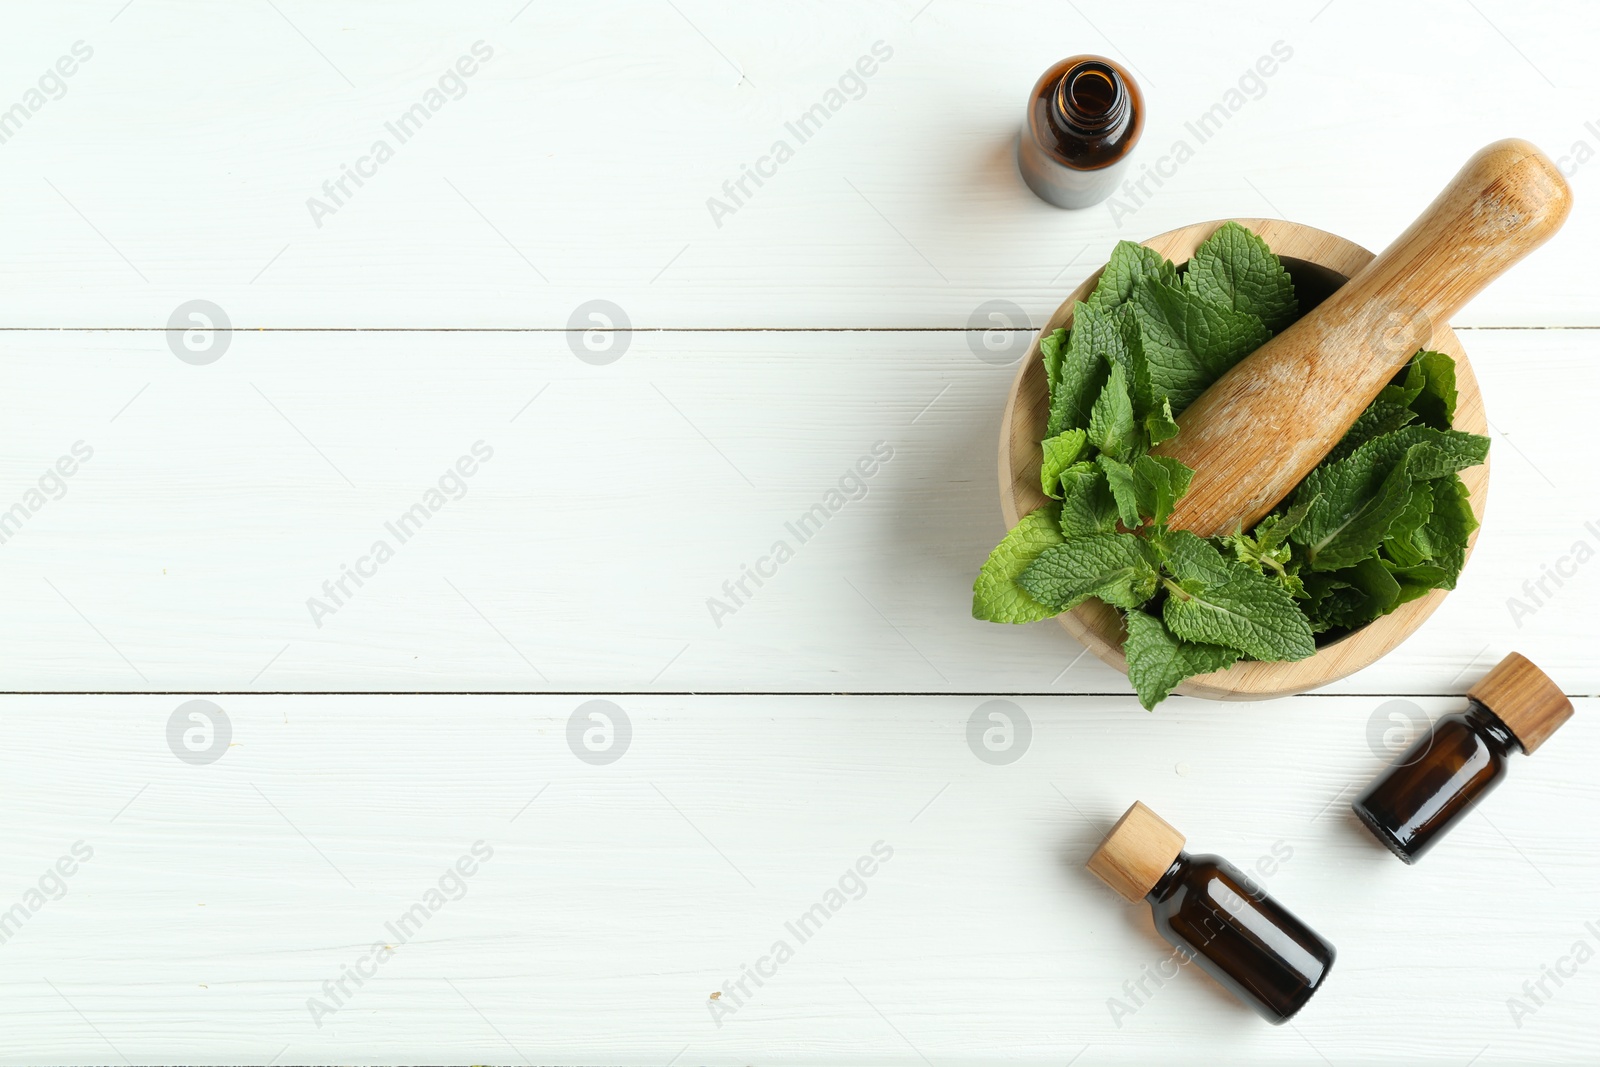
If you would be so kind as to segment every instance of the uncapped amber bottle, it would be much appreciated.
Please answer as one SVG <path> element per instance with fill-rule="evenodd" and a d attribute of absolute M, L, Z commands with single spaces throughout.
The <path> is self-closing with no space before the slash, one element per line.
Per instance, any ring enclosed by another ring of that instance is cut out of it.
<path fill-rule="evenodd" d="M 1144 128 L 1143 96 L 1129 73 L 1114 61 L 1091 55 L 1078 55 L 1056 64 L 1042 75 L 1031 94 L 1018 146 L 1018 166 L 1025 181 L 1040 198 L 1060 208 L 1088 207 L 1105 199 L 1124 177 L 1127 161 Z"/>
<path fill-rule="evenodd" d="M 1143 804 L 1136 801 L 1121 818 L 1088 861 L 1087 867 L 1130 902 L 1148 901 L 1158 931 L 1235 996 L 1276 1026 L 1296 1014 L 1323 984 L 1335 958 L 1335 948 L 1270 897 L 1237 868 L 1216 855 L 1190 855 L 1184 851 L 1185 837 Z"/>
<path fill-rule="evenodd" d="M 1548 676 L 1520 654 L 1511 653 L 1469 690 L 1466 710 L 1440 718 L 1353 802 L 1353 810 L 1370 831 L 1399 858 L 1413 864 L 1503 780 L 1509 755 L 1518 750 L 1531 754 L 1574 713 L 1571 702 Z"/>

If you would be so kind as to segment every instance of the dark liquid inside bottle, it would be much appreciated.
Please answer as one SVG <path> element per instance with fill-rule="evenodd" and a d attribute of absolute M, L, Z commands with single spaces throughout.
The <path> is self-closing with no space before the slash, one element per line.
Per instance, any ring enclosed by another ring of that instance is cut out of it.
<path fill-rule="evenodd" d="M 1407 864 L 1413 863 L 1429 850 L 1444 833 L 1471 810 L 1502 781 L 1508 755 L 1521 746 L 1503 722 L 1482 704 L 1472 700 L 1465 711 L 1442 717 L 1356 799 L 1352 808 L 1374 835 Z"/>
<path fill-rule="evenodd" d="M 1102 201 L 1122 181 L 1125 168 L 1120 166 L 1136 144 L 1143 129 L 1143 97 L 1131 76 L 1111 61 L 1091 56 L 1074 56 L 1053 66 L 1035 84 L 1018 150 L 1019 168 L 1030 187 L 1043 199 L 1059 207 L 1080 208 Z"/>
<path fill-rule="evenodd" d="M 1238 869 L 1217 856 L 1181 854 L 1147 896 L 1158 930 L 1174 945 L 1190 949 L 1195 963 L 1269 1022 L 1279 1025 L 1300 1010 L 1326 979 L 1335 957 L 1335 948 L 1266 894 Z"/>

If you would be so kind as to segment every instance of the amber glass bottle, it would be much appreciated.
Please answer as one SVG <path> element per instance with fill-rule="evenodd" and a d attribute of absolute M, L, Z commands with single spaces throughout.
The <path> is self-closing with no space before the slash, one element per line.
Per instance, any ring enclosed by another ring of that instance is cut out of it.
<path fill-rule="evenodd" d="M 1141 92 L 1128 72 L 1113 61 L 1092 55 L 1080 55 L 1066 59 L 1047 70 L 1034 87 L 1019 140 L 1018 161 L 1022 177 L 1038 196 L 1057 207 L 1080 209 L 1104 200 L 1124 177 L 1127 161 L 1144 128 L 1144 106 Z"/>
<path fill-rule="evenodd" d="M 1146 900 L 1150 905 L 1157 930 L 1241 1001 L 1276 1026 L 1294 1015 L 1323 984 L 1335 958 L 1335 948 L 1257 887 L 1243 872 L 1218 856 L 1187 854 L 1183 835 L 1138 801 L 1122 817 L 1088 861 L 1087 867 L 1130 901 Z"/>
<path fill-rule="evenodd" d="M 1369 830 L 1399 858 L 1411 865 L 1502 781 L 1510 754 L 1518 750 L 1532 754 L 1573 712 L 1573 705 L 1552 680 L 1520 654 L 1511 653 L 1469 691 L 1466 710 L 1442 717 L 1356 799 L 1352 808 Z"/>

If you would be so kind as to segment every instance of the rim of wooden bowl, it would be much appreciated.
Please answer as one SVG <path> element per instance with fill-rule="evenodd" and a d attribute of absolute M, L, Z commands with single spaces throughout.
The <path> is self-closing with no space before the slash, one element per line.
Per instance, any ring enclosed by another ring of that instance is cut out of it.
<path fill-rule="evenodd" d="M 1264 699 L 1308 691 L 1345 677 L 1373 663 L 1403 642 L 1439 607 L 1448 591 L 1437 589 L 1361 629 L 1319 648 L 1313 656 L 1298 662 L 1241 662 L 1223 671 L 1196 676 L 1173 690 L 1179 694 L 1223 700 Z M 1000 498 L 1008 530 L 1024 515 L 1049 502 L 1040 485 L 1040 443 L 1048 414 L 1048 389 L 1039 352 L 1039 340 L 1058 328 L 1071 326 L 1073 304 L 1088 297 L 1103 271 L 1096 270 L 1060 305 L 1035 339 L 1013 383 L 1001 425 L 999 457 Z M 1374 258 L 1374 253 L 1346 239 L 1312 227 L 1282 220 L 1243 218 L 1232 220 L 1257 233 L 1278 256 L 1305 261 L 1349 278 Z M 1125 634 L 1121 612 L 1097 600 L 1057 617 L 1063 627 L 1103 661 L 1126 674 L 1127 665 L 1121 649 Z M 1458 400 L 1455 428 L 1479 434 L 1488 433 L 1482 396 L 1469 360 L 1455 333 L 1446 325 L 1435 327 L 1428 347 L 1451 355 L 1456 361 Z M 1180 265 L 1227 219 L 1182 226 L 1141 243 Z M 1461 472 L 1475 517 L 1482 523 L 1489 474 L 1488 463 Z M 1466 547 L 1469 559 L 1478 534 L 1475 530 Z"/>

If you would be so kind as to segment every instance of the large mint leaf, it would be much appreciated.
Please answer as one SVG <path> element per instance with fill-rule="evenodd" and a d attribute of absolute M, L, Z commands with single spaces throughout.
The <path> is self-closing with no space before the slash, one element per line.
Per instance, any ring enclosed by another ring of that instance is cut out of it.
<path fill-rule="evenodd" d="M 1217 377 L 1267 340 L 1270 332 L 1256 316 L 1211 303 L 1191 291 L 1141 280 L 1135 284 L 1131 303 L 1140 327 L 1143 353 L 1147 364 L 1153 398 L 1166 397 L 1178 415 Z"/>
<path fill-rule="evenodd" d="M 1083 302 L 1074 305 L 1073 327 L 1058 354 L 1055 387 L 1051 394 L 1051 405 L 1047 427 L 1047 436 L 1053 437 L 1068 429 L 1088 427 L 1093 403 L 1100 392 L 1109 373 L 1109 365 L 1100 352 L 1109 342 L 1108 337 L 1120 338 L 1120 332 L 1105 313 L 1092 310 Z"/>
<path fill-rule="evenodd" d="M 1316 652 L 1308 621 L 1284 587 L 1259 574 L 1241 567 L 1233 569 L 1229 580 L 1219 583 L 1191 580 L 1168 583 L 1169 594 L 1162 615 L 1167 626 L 1176 636 L 1189 641 L 1222 645 L 1239 650 L 1259 660 L 1300 660 Z"/>
<path fill-rule="evenodd" d="M 1127 301 L 1131 295 L 1135 282 L 1141 278 L 1147 278 L 1164 285 L 1176 287 L 1179 283 L 1175 265 L 1153 250 L 1132 242 L 1122 241 L 1116 245 L 1096 287 L 1087 302 L 1098 309 L 1108 310 Z"/>
<path fill-rule="evenodd" d="M 1359 467 L 1364 462 L 1382 470 L 1406 457 L 1411 464 L 1413 473 L 1419 479 L 1437 478 L 1482 463 L 1488 455 L 1489 438 L 1460 431 L 1442 431 L 1426 426 L 1411 425 L 1363 444 L 1346 462 Z"/>
<path fill-rule="evenodd" d="M 1348 457 L 1320 466 L 1305 478 L 1294 494 L 1294 503 L 1308 503 L 1307 517 L 1291 538 L 1305 547 L 1308 561 L 1314 570 L 1325 571 L 1351 566 L 1375 551 L 1411 502 L 1411 489 L 1416 482 L 1443 476 L 1484 461 L 1489 439 L 1475 435 L 1412 425 L 1367 442 Z"/>
<path fill-rule="evenodd" d="M 1021 575 L 1019 582 L 1033 599 L 1058 611 L 1070 610 L 1091 597 L 1097 597 L 1118 607 L 1135 608 L 1149 600 L 1154 592 L 1159 576 L 1149 550 L 1139 537 L 1126 533 L 1080 535 L 1067 538 L 1059 545 L 1047 549 Z"/>
<path fill-rule="evenodd" d="M 1055 506 L 1048 505 L 1023 517 L 992 552 L 981 569 L 975 581 L 972 612 L 974 618 L 998 623 L 1025 623 L 1048 618 L 1058 613 L 1033 599 L 1017 582 L 1018 577 L 1047 549 L 1062 543 Z"/>
<path fill-rule="evenodd" d="M 1124 646 L 1129 678 L 1135 688 L 1142 706 L 1148 711 L 1170 694 L 1171 690 L 1187 678 L 1228 667 L 1238 659 L 1239 652 L 1222 646 L 1182 641 L 1175 637 L 1157 617 L 1135 609 L 1126 616 L 1128 635 Z"/>
<path fill-rule="evenodd" d="M 1113 365 L 1109 376 L 1093 406 L 1088 431 L 1088 439 L 1102 454 L 1125 462 L 1141 444 L 1137 433 L 1132 402 L 1123 368 L 1119 365 Z"/>
<path fill-rule="evenodd" d="M 1060 512 L 1060 528 L 1063 535 L 1069 537 L 1081 534 L 1114 532 L 1118 518 L 1118 512 L 1103 470 L 1092 462 L 1079 462 L 1063 472 L 1060 479 L 1063 497 Z"/>
<path fill-rule="evenodd" d="M 1059 499 L 1062 495 L 1060 482 L 1062 474 L 1077 462 L 1085 447 L 1087 436 L 1085 430 L 1073 429 L 1043 441 L 1042 446 L 1041 486 L 1046 495 Z"/>
<path fill-rule="evenodd" d="M 1279 332 L 1297 318 L 1298 308 L 1293 283 L 1276 256 L 1261 238 L 1237 223 L 1231 221 L 1224 224 L 1196 250 L 1183 275 L 1184 287 L 1206 300 L 1259 318 L 1271 332 Z"/>

